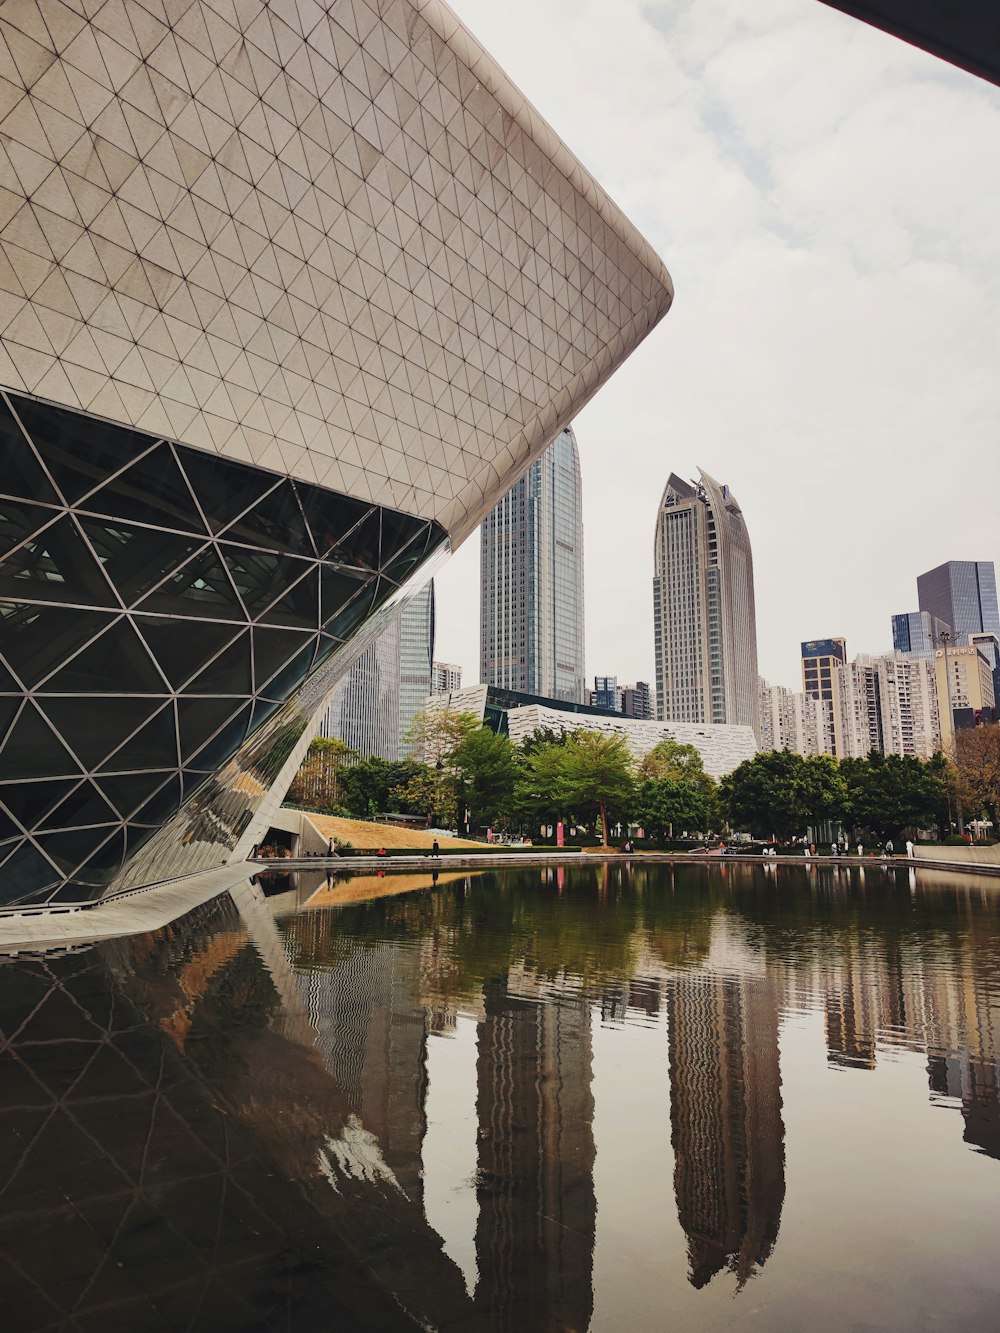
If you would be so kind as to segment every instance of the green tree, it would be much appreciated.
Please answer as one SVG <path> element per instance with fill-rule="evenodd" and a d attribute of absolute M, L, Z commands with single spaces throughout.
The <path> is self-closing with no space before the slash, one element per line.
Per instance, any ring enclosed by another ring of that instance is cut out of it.
<path fill-rule="evenodd" d="M 847 789 L 847 812 L 853 825 L 881 837 L 897 837 L 907 830 L 934 824 L 946 795 L 939 770 L 926 762 L 912 757 L 872 752 L 866 759 L 846 759 L 840 765 Z"/>
<path fill-rule="evenodd" d="M 539 823 L 548 823 L 560 816 L 563 805 L 563 774 L 566 739 L 564 734 L 540 729 L 528 737 L 517 752 L 517 773 L 512 802 L 512 814 L 520 825 L 537 828 Z"/>
<path fill-rule="evenodd" d="M 762 836 L 773 833 L 783 839 L 804 834 L 810 825 L 828 819 L 839 818 L 843 811 L 847 793 L 836 761 L 827 756 L 803 756 L 787 750 L 764 752 L 742 763 L 720 783 L 720 801 L 732 827 L 751 830 Z"/>
<path fill-rule="evenodd" d="M 436 768 L 424 763 L 415 767 L 408 781 L 402 786 L 394 790 L 393 796 L 412 810 L 424 814 L 426 827 L 437 826 L 452 827 L 456 824 L 457 806 L 457 786 L 454 772 L 447 767 Z"/>
<path fill-rule="evenodd" d="M 399 794 L 423 766 L 415 760 L 392 762 L 376 757 L 358 761 L 343 770 L 340 780 L 343 807 L 350 816 L 365 818 L 374 813 L 386 812 L 423 813 L 400 799 Z"/>
<path fill-rule="evenodd" d="M 342 786 L 343 776 L 351 762 L 357 758 L 357 753 L 341 739 L 316 737 L 311 743 L 304 760 L 290 785 L 287 797 L 288 801 L 326 811 L 339 811 L 342 807 Z"/>
<path fill-rule="evenodd" d="M 578 815 L 600 814 L 603 846 L 607 847 L 609 825 L 612 819 L 627 819 L 635 799 L 635 780 L 632 757 L 624 737 L 580 729 L 570 734 L 563 749 L 561 784 L 561 794 L 566 806 Z"/>
<path fill-rule="evenodd" d="M 698 792 L 707 809 L 707 819 L 706 828 L 716 821 L 718 813 L 718 783 L 705 771 L 701 752 L 693 745 L 680 743 L 672 739 L 663 739 L 644 756 L 639 765 L 639 778 L 641 782 L 656 780 L 668 780 L 685 783 Z"/>
<path fill-rule="evenodd" d="M 456 792 L 459 814 L 467 807 L 472 825 L 491 822 L 512 812 L 519 768 L 515 749 L 508 737 L 494 733 L 487 727 L 481 726 L 468 734 L 451 752 L 448 762 L 456 777 Z"/>
<path fill-rule="evenodd" d="M 470 734 L 481 727 L 482 721 L 472 713 L 444 707 L 440 708 L 428 708 L 415 714 L 407 730 L 405 738 L 417 758 L 435 768 L 447 768 L 453 753 Z"/>
<path fill-rule="evenodd" d="M 659 839 L 670 837 L 677 831 L 705 832 L 711 827 L 712 815 L 709 803 L 699 789 L 689 781 L 666 778 L 644 780 L 639 788 L 635 810 L 636 819 L 643 824 L 648 834 Z"/>
<path fill-rule="evenodd" d="M 481 721 L 473 714 L 448 708 L 429 708 L 415 714 L 405 738 L 423 761 L 408 780 L 394 789 L 394 797 L 409 807 L 424 812 L 427 825 L 440 824 L 450 827 L 455 824 L 458 808 L 458 778 L 453 757 L 465 741 L 482 727 Z"/>

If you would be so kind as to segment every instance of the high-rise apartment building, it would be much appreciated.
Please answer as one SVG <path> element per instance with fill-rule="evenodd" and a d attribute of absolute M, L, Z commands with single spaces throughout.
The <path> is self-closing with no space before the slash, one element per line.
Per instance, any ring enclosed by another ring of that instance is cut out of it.
<path fill-rule="evenodd" d="M 801 653 L 803 693 L 821 702 L 824 714 L 824 723 L 828 730 L 830 747 L 829 753 L 839 757 L 843 752 L 839 730 L 839 719 L 835 701 L 835 672 L 846 662 L 846 642 L 842 637 L 801 642 Z"/>
<path fill-rule="evenodd" d="M 602 708 L 615 712 L 623 712 L 623 693 L 616 676 L 594 676 L 594 688 L 589 693 L 590 706 Z"/>
<path fill-rule="evenodd" d="M 995 567 L 993 561 L 949 561 L 917 577 L 918 607 L 950 626 L 956 644 L 966 645 L 971 634 L 991 634 L 1000 637 L 1000 609 L 998 601 Z M 989 663 L 993 677 L 994 696 L 1000 695 L 1000 648 L 988 643 L 980 645 Z"/>
<path fill-rule="evenodd" d="M 657 517 L 654 547 L 654 617 L 657 719 L 750 725 L 756 733 L 759 722 L 757 691 L 757 646 L 751 546 L 744 517 L 731 491 L 700 470 L 700 481 L 687 483 L 672 473 L 664 490 Z"/>
<path fill-rule="evenodd" d="M 951 644 L 937 649 L 933 661 L 941 721 L 941 742 L 946 754 L 953 749 L 955 730 L 976 725 L 980 721 L 992 720 L 997 702 L 992 665 L 977 643 L 969 642 L 964 644 Z"/>
<path fill-rule="evenodd" d="M 862 655 L 838 667 L 834 675 L 834 699 L 840 757 L 864 757 L 873 752 L 928 758 L 940 747 L 942 726 L 935 675 L 934 659 L 916 655 Z"/>
<path fill-rule="evenodd" d="M 759 683 L 760 717 L 759 739 L 762 751 L 786 749 L 802 755 L 827 754 L 831 752 L 831 731 L 827 723 L 827 715 L 822 701 L 804 693 L 782 686 L 772 685 L 760 677 Z"/>
<path fill-rule="evenodd" d="M 457 664 L 434 661 L 432 670 L 431 694 L 448 693 L 460 689 L 462 680 L 462 668 Z"/>
<path fill-rule="evenodd" d="M 584 670 L 584 596 L 582 490 L 578 448 L 573 430 L 567 426 L 484 520 L 481 531 L 481 682 L 527 693 L 573 702 L 586 702 Z"/>
<path fill-rule="evenodd" d="M 622 694 L 622 711 L 625 716 L 643 720 L 651 720 L 655 717 L 653 694 L 650 683 L 642 681 L 636 681 L 634 685 L 624 687 Z"/>

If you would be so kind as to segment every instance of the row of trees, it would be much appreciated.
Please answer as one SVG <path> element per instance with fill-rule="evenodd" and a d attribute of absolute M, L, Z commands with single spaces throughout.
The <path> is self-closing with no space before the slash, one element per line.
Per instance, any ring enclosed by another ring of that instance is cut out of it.
<path fill-rule="evenodd" d="M 639 820 L 654 836 L 667 837 L 672 830 L 707 831 L 719 822 L 716 784 L 704 769 L 698 750 L 668 740 L 660 744 L 636 768 L 624 737 L 582 730 L 566 734 L 540 729 L 520 747 L 483 726 L 473 714 L 436 709 L 417 715 L 407 738 L 423 759 L 392 763 L 379 759 L 361 759 L 342 742 L 316 739 L 289 792 L 290 802 L 364 818 L 385 811 L 421 816 L 428 825 L 477 828 L 492 825 L 518 832 L 563 820 L 568 825 L 599 828 L 606 842 L 608 830 L 620 821 Z"/>
<path fill-rule="evenodd" d="M 954 818 L 987 815 L 997 824 L 1000 801 L 1000 724 L 960 734 L 955 764 L 939 754 L 929 761 L 875 753 L 864 759 L 845 759 L 772 751 L 747 760 L 718 784 L 706 773 L 698 749 L 666 739 L 636 764 L 623 737 L 582 730 L 567 734 L 540 729 L 520 746 L 484 727 L 474 715 L 447 710 L 430 710 L 417 716 L 407 739 L 424 759 L 396 763 L 360 758 L 339 741 L 315 741 L 290 793 L 291 801 L 359 817 L 394 811 L 421 817 L 429 825 L 478 828 L 491 825 L 513 831 L 532 831 L 561 820 L 568 825 L 599 829 L 605 841 L 615 824 L 641 824 L 647 836 L 660 840 L 730 828 L 787 841 L 826 821 L 840 823 L 862 836 L 897 837 L 917 828 L 948 831 Z"/>

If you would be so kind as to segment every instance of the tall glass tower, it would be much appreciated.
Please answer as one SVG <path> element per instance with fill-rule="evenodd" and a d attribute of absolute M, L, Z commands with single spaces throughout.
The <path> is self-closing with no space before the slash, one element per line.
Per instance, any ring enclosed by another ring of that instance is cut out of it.
<path fill-rule="evenodd" d="M 582 486 L 578 448 L 573 430 L 567 426 L 482 523 L 480 677 L 484 683 L 551 698 L 583 703 L 585 696 Z"/>
<path fill-rule="evenodd" d="M 336 688 L 320 728 L 320 735 L 342 739 L 364 757 L 377 757 L 393 762 L 414 753 L 406 738 L 415 713 L 423 709 L 432 690 L 435 613 L 434 580 L 414 596 L 380 635 L 366 648 Z"/>
<path fill-rule="evenodd" d="M 950 561 L 918 576 L 917 584 L 919 608 L 946 623 L 964 641 L 969 633 L 990 632 L 1000 635 L 1000 616 L 994 563 L 990 561 Z"/>
<path fill-rule="evenodd" d="M 998 600 L 995 567 L 993 561 L 950 561 L 918 576 L 917 585 L 919 608 L 949 625 L 960 645 L 972 642 L 968 636 L 975 635 L 980 649 L 989 662 L 996 694 L 1000 689 L 1000 610 Z"/>
<path fill-rule="evenodd" d="M 657 518 L 654 547 L 654 620 L 658 719 L 750 725 L 758 733 L 757 646 L 752 557 L 749 537 L 743 515 L 731 491 L 701 471 L 699 482 L 687 483 L 672 473 L 664 490 Z"/>

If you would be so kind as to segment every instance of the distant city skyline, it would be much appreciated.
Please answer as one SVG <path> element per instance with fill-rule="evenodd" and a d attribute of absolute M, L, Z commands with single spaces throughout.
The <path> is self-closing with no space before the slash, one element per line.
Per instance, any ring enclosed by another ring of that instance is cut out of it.
<path fill-rule="evenodd" d="M 730 483 L 752 521 L 761 675 L 799 689 L 799 641 L 837 633 L 857 652 L 891 652 L 890 615 L 915 609 L 914 576 L 949 560 L 1000 559 L 996 516 L 982 498 L 1000 481 L 994 363 L 1000 324 L 1000 90 L 818 3 L 762 0 L 750 7 L 618 0 L 613 25 L 599 8 L 522 0 L 498 8 L 479 0 L 454 0 L 456 9 L 558 131 L 586 148 L 586 165 L 669 258 L 678 289 L 671 316 L 576 417 L 584 482 L 588 664 L 625 680 L 653 678 L 653 640 L 644 570 L 662 479 L 669 467 L 688 478 L 699 462 Z M 478 669 L 478 642 L 468 613 L 478 594 L 478 553 L 467 543 L 439 578 L 440 654 L 463 665 L 468 681 Z M 561 79 L 551 79 L 550 50 L 559 49 Z"/>

